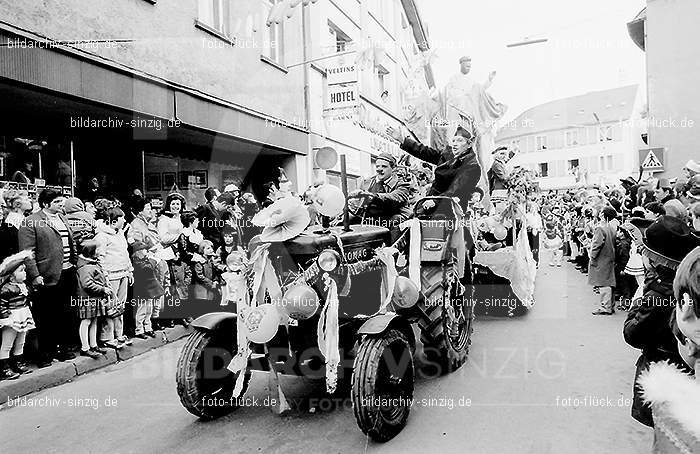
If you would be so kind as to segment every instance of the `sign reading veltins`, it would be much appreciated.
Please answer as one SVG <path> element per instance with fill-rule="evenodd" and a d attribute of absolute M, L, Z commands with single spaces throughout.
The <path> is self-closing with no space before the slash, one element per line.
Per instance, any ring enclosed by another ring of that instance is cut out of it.
<path fill-rule="evenodd" d="M 328 85 L 345 84 L 359 81 L 355 61 L 355 54 L 351 54 L 349 55 L 342 55 L 329 60 L 326 66 L 327 81 Z"/>

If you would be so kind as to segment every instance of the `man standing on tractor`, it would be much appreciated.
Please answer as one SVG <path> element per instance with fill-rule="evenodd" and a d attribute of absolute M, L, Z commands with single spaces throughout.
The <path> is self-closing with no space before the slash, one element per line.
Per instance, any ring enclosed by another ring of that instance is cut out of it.
<path fill-rule="evenodd" d="M 437 166 L 434 171 L 434 180 L 431 187 L 428 191 L 427 196 L 437 196 L 458 197 L 464 213 L 472 193 L 475 191 L 481 175 L 481 169 L 474 150 L 475 137 L 472 133 L 460 126 L 451 141 L 451 145 L 443 151 L 439 151 L 416 141 L 405 135 L 399 130 L 392 127 L 387 127 L 387 134 L 400 143 L 400 147 L 409 154 L 421 160 Z M 435 202 L 430 199 L 422 203 L 423 210 L 430 210 L 435 207 Z"/>
<path fill-rule="evenodd" d="M 389 152 L 383 152 L 377 158 L 375 164 L 376 174 L 362 183 L 360 188 L 350 192 L 349 197 L 356 198 L 364 198 L 364 216 L 361 222 L 396 230 L 399 224 L 410 217 L 410 209 L 408 205 L 410 194 L 410 185 L 403 179 L 398 177 L 395 172 L 396 160 Z"/>

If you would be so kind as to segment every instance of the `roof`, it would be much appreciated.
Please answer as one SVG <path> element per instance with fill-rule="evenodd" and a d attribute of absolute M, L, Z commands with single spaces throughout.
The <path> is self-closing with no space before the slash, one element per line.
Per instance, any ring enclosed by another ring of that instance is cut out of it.
<path fill-rule="evenodd" d="M 591 92 L 581 95 L 548 102 L 529 109 L 521 114 L 514 120 L 499 129 L 496 141 L 547 131 L 566 129 L 578 126 L 596 125 L 600 123 L 617 122 L 631 118 L 639 85 L 635 84 L 607 90 Z"/>

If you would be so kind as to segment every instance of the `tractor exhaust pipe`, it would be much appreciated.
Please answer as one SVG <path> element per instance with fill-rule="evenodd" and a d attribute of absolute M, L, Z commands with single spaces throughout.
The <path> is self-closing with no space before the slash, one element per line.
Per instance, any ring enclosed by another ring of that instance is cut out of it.
<path fill-rule="evenodd" d="M 350 231 L 350 224 L 348 206 L 348 191 L 347 178 L 346 159 L 346 155 L 342 154 L 340 157 L 341 179 L 341 186 L 345 199 L 343 214 L 343 231 L 346 232 Z"/>

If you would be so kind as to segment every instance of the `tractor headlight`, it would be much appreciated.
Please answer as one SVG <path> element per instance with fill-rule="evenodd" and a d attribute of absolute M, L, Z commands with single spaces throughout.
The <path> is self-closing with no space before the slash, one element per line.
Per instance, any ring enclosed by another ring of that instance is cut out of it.
<path fill-rule="evenodd" d="M 339 267 L 340 262 L 340 258 L 339 254 L 335 251 L 330 249 L 326 249 L 320 253 L 317 259 L 317 263 L 320 269 L 329 273 Z"/>

